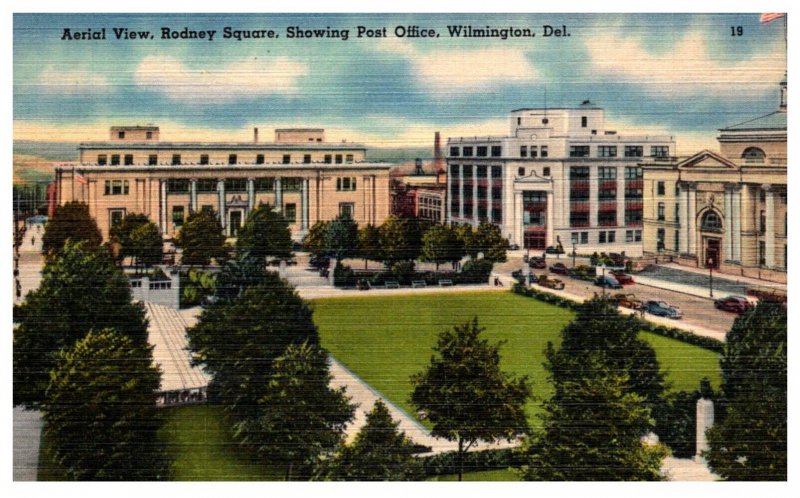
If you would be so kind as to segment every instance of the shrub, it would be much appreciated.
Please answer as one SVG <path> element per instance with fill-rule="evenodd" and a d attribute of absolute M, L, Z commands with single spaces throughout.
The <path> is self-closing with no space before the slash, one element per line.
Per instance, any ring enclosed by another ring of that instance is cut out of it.
<path fill-rule="evenodd" d="M 462 270 L 462 283 L 487 283 L 493 268 L 493 262 L 485 259 L 472 259 L 464 264 Z"/>
<path fill-rule="evenodd" d="M 476 451 L 469 452 L 464 455 L 463 467 L 465 472 L 474 472 L 506 469 L 510 467 L 517 468 L 523 464 L 524 460 L 519 452 L 511 448 L 507 449 Z M 424 474 L 429 477 L 441 475 L 456 474 L 458 470 L 458 453 L 454 451 L 421 458 Z"/>
<path fill-rule="evenodd" d="M 338 287 L 352 287 L 356 286 L 357 277 L 351 267 L 343 264 L 337 261 L 333 274 L 334 285 Z"/>
<path fill-rule="evenodd" d="M 417 275 L 414 270 L 415 265 L 413 261 L 400 261 L 393 264 L 391 268 L 391 273 L 396 280 L 402 285 L 410 285 Z"/>

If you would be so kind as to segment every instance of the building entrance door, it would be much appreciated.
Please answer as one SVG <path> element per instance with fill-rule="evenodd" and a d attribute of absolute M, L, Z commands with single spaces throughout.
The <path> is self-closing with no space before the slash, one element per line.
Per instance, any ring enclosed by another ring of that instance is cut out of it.
<path fill-rule="evenodd" d="M 546 233 L 543 231 L 527 231 L 524 235 L 524 248 L 529 249 L 544 250 L 546 246 Z"/>
<path fill-rule="evenodd" d="M 238 233 L 238 229 L 240 228 L 242 221 L 242 211 L 238 210 L 233 210 L 229 212 L 229 237 L 236 237 Z"/>
<path fill-rule="evenodd" d="M 710 238 L 706 240 L 706 255 L 705 259 L 706 267 L 714 268 L 715 269 L 719 268 L 720 250 L 720 239 Z"/>

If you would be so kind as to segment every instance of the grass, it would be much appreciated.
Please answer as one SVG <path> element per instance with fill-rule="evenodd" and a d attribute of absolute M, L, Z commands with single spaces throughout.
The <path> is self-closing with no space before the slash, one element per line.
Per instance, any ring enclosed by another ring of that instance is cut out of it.
<path fill-rule="evenodd" d="M 501 350 L 501 367 L 518 375 L 529 375 L 536 399 L 530 401 L 526 408 L 534 426 L 539 425 L 534 417 L 540 410 L 540 401 L 549 397 L 551 391 L 543 365 L 545 348 L 548 341 L 558 343 L 560 330 L 574 317 L 573 312 L 532 299 L 510 293 L 463 292 L 459 293 L 323 299 L 314 301 L 314 318 L 319 328 L 323 345 L 340 361 L 386 397 L 412 415 L 415 411 L 408 401 L 412 388 L 409 379 L 412 374 L 419 372 L 428 364 L 438 332 L 478 315 L 480 325 L 486 328 L 485 337 L 491 341 L 506 340 Z M 715 387 L 719 385 L 718 355 L 710 351 L 670 339 L 643 332 L 642 337 L 653 345 L 662 368 L 666 371 L 673 390 L 690 390 L 697 387 L 702 376 L 709 377 Z"/>
<path fill-rule="evenodd" d="M 519 481 L 521 480 L 517 472 L 512 469 L 500 469 L 502 470 L 497 470 L 473 472 L 465 472 L 463 475 L 463 481 L 493 481 L 497 482 L 502 481 Z M 457 481 L 458 477 L 457 474 L 448 474 L 429 478 L 428 481 Z"/>

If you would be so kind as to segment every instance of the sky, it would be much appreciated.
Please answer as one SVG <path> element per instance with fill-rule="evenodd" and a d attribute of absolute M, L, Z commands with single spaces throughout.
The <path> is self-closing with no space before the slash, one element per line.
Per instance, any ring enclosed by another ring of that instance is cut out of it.
<path fill-rule="evenodd" d="M 329 140 L 358 142 L 374 147 L 430 147 L 436 130 L 447 136 L 502 135 L 509 133 L 508 112 L 521 107 L 572 107 L 587 99 L 606 109 L 607 128 L 630 134 L 665 134 L 675 136 L 679 153 L 688 154 L 704 148 L 716 149 L 716 130 L 778 109 L 778 85 L 787 70 L 783 20 L 760 25 L 758 14 L 312 14 L 15 14 L 13 21 L 13 129 L 14 140 L 78 141 L 107 139 L 109 125 L 154 124 L 160 126 L 162 140 L 250 141 L 255 126 L 267 141 L 276 127 L 324 127 Z M 450 37 L 448 26 L 530 28 L 537 36 L 505 39 Z M 347 41 L 338 37 L 315 39 L 288 38 L 291 28 L 349 30 Z M 238 30 L 275 30 L 277 39 L 223 39 L 225 26 Z M 162 27 L 174 32 L 215 30 L 214 39 L 162 39 Z M 439 37 L 425 38 L 394 35 L 396 26 L 434 29 Z M 63 40 L 66 28 L 72 33 L 106 29 L 106 40 Z M 116 40 L 114 28 L 151 32 L 153 39 Z M 357 26 L 386 31 L 385 38 L 357 38 Z M 544 37 L 543 26 L 565 27 L 570 36 Z"/>

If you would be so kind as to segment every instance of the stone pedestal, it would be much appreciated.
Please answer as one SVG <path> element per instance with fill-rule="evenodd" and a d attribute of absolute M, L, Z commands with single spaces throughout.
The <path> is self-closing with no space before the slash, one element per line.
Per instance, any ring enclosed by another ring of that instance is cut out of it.
<path fill-rule="evenodd" d="M 706 436 L 706 431 L 714 425 L 714 405 L 712 401 L 704 398 L 697 400 L 696 409 L 696 450 L 695 461 L 704 462 L 702 452 L 709 449 L 708 442 Z"/>

